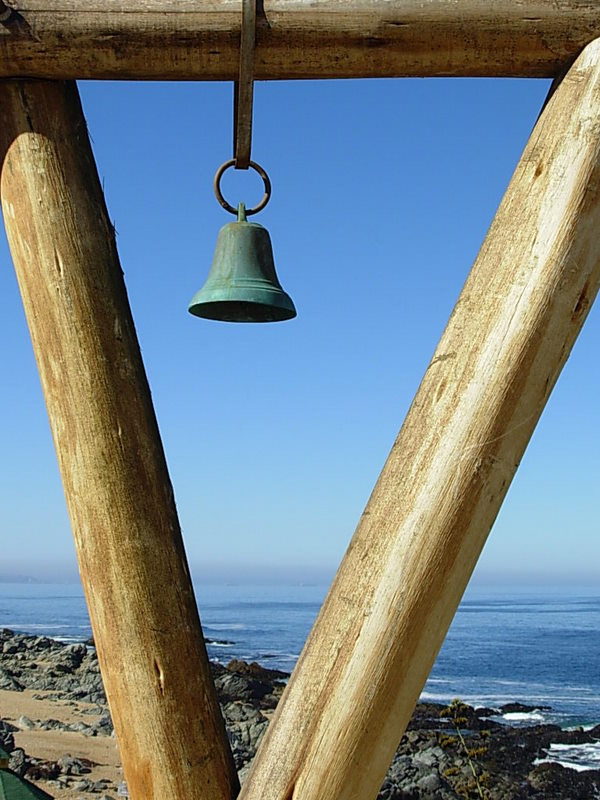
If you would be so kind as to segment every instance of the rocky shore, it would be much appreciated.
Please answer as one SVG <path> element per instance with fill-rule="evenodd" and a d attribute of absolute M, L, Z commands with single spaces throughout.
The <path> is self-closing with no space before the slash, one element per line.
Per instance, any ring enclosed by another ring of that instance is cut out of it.
<path fill-rule="evenodd" d="M 10 769 L 37 784 L 55 798 L 117 800 L 119 788 L 118 756 L 95 651 L 88 643 L 66 645 L 46 637 L 23 635 L 4 629 L 0 631 L 0 703 L 0 746 L 11 754 Z M 382 800 L 447 800 L 472 797 L 493 800 L 526 800 L 583 800 L 600 797 L 600 770 L 579 771 L 544 761 L 551 746 L 592 744 L 600 739 L 600 725 L 590 731 L 564 731 L 553 725 L 514 728 L 490 718 L 498 715 L 498 709 L 474 709 L 458 702 L 447 708 L 434 704 L 419 704 L 398 749 L 378 798 Z M 283 690 L 287 674 L 233 660 L 226 667 L 213 663 L 213 673 L 237 768 L 242 781 Z M 17 713 L 27 700 L 32 709 L 44 709 L 44 715 Z M 114 750 L 114 768 L 103 770 L 105 755 Z M 526 707 L 514 705 L 500 711 L 528 711 Z M 44 748 L 45 736 L 53 746 Z M 79 755 L 71 753 L 75 742 Z M 108 746 L 106 751 L 91 744 Z"/>

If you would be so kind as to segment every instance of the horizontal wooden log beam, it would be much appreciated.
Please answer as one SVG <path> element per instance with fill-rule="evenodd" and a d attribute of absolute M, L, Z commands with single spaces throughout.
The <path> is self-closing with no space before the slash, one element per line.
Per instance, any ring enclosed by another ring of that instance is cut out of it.
<path fill-rule="evenodd" d="M 596 0 L 459 0 L 389 0 L 266 0 L 258 4 L 256 65 L 256 79 L 293 79 L 423 76 L 499 76 L 547 77 L 556 75 L 573 60 L 586 44 L 600 35 L 600 9 Z M 0 23 L 0 77 L 28 77 L 70 79 L 232 80 L 237 76 L 242 0 L 4 0 L 14 10 L 9 19 Z"/>

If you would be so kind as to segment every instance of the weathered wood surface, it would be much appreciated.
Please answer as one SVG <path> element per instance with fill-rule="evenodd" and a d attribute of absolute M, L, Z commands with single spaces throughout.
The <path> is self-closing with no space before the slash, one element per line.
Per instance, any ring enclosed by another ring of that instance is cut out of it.
<path fill-rule="evenodd" d="M 600 35 L 600 6 L 595 0 L 429 0 L 266 0 L 258 7 L 255 79 L 278 79 L 414 76 L 553 76 L 572 61 L 587 43 Z M 16 9 L 11 19 L 0 27 L 0 77 L 174 79 L 235 80 L 238 73 L 242 0 L 27 0 L 5 0 Z"/>
<path fill-rule="evenodd" d="M 600 278 L 600 39 L 587 47 L 555 92 L 537 124 L 377 484 L 242 791 L 242 800 L 368 800 L 375 797 L 525 448 L 597 292 Z M 402 346 L 385 341 L 399 366 L 402 362 Z"/>
<path fill-rule="evenodd" d="M 172 491 L 118 259 L 113 228 L 109 223 L 75 83 L 0 82 L 0 149 L 2 210 L 34 347 L 60 467 L 100 663 L 131 798 L 138 800 L 229 800 L 237 793 L 237 780 L 211 677 L 181 538 Z"/>

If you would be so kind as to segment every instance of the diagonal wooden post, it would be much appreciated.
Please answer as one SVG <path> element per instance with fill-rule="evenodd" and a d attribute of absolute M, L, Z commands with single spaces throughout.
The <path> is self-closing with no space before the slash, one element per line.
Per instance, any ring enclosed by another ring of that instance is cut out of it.
<path fill-rule="evenodd" d="M 600 274 L 600 39 L 586 47 L 542 113 L 377 484 L 240 795 L 242 800 L 368 800 L 376 795 L 530 437 L 597 292 Z"/>
<path fill-rule="evenodd" d="M 117 254 L 113 228 L 109 223 L 75 83 L 0 82 L 0 148 L 2 209 L 44 391 L 105 687 L 112 713 L 130 796 L 136 800 L 231 800 L 237 792 L 237 779 L 211 677 L 184 551 L 172 491 Z"/>

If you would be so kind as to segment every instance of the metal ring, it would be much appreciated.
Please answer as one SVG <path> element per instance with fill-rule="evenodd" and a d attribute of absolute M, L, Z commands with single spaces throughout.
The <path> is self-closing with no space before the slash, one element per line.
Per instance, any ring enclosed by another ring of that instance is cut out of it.
<path fill-rule="evenodd" d="M 258 205 L 251 209 L 246 209 L 246 217 L 257 213 L 265 207 L 269 201 L 271 196 L 271 182 L 265 170 L 256 162 L 250 161 L 249 166 L 257 172 L 263 180 L 264 183 L 265 193 Z M 221 192 L 220 184 L 222 176 L 227 169 L 235 165 L 235 159 L 230 159 L 220 166 L 215 175 L 214 182 L 214 189 L 216 197 L 221 206 L 231 213 L 237 216 L 237 208 L 229 204 L 224 198 Z"/>

